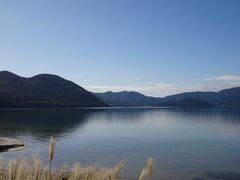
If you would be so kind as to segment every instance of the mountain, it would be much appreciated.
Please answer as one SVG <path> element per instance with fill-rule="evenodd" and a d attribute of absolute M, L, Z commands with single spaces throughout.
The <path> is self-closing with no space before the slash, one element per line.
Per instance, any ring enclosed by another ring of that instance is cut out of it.
<path fill-rule="evenodd" d="M 49 74 L 42 74 L 34 76 L 30 78 L 21 77 L 17 75 L 7 71 L 0 71 L 0 108 L 31 108 L 60 107 L 93 107 L 108 106 L 93 94 L 89 92 L 83 88 L 72 82 L 64 79 L 58 76 Z"/>
<path fill-rule="evenodd" d="M 200 101 L 206 102 L 216 106 L 239 106 L 240 104 L 240 87 L 234 87 L 236 88 L 225 89 L 218 92 L 209 92 L 211 91 L 205 92 L 199 92 L 201 91 L 194 92 L 190 92 L 184 93 L 168 96 L 162 99 L 162 103 L 168 103 L 173 102 L 180 101 L 186 98 L 192 98 L 196 99 Z"/>
<path fill-rule="evenodd" d="M 53 107 L 56 108 L 61 107 L 65 108 L 78 107 L 104 107 L 108 106 L 117 107 L 128 107 L 161 106 L 198 107 L 221 106 L 240 106 L 240 87 L 227 89 L 217 92 L 190 92 L 173 95 L 162 98 L 150 97 L 137 92 L 130 92 L 126 91 L 120 92 L 113 92 L 109 91 L 104 93 L 92 93 L 72 82 L 55 75 L 47 74 L 41 74 L 28 78 L 22 77 L 7 71 L 0 71 L 0 108 L 49 108 Z"/>
<path fill-rule="evenodd" d="M 121 107 L 140 106 L 157 106 L 161 98 L 157 98 L 146 96 L 140 93 L 136 92 L 129 92 L 125 91 L 121 92 L 113 92 L 109 91 L 105 93 L 95 93 L 96 96 L 103 101 L 109 105 L 115 107 Z"/>
<path fill-rule="evenodd" d="M 168 106 L 172 107 L 170 106 L 177 107 L 210 107 L 214 105 L 210 103 L 205 101 L 199 100 L 195 98 L 189 97 L 185 97 L 187 98 L 182 98 L 184 99 L 168 102 L 170 101 L 162 101 L 159 103 L 161 107 L 162 106 Z"/>
<path fill-rule="evenodd" d="M 120 106 L 124 107 L 133 106 L 170 106 L 193 107 L 198 107 L 221 106 L 240 106 L 240 86 L 235 88 L 227 89 L 217 92 L 190 92 L 173 95 L 162 98 L 157 98 L 146 96 L 137 92 L 129 92 L 125 91 L 121 92 L 114 92 L 98 93 L 94 94 L 103 101 L 111 106 L 115 106 L 119 107 Z"/>

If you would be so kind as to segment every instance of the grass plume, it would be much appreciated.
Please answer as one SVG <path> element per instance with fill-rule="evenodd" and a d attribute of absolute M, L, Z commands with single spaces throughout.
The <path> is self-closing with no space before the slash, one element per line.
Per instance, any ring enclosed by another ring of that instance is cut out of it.
<path fill-rule="evenodd" d="M 147 162 L 147 166 L 143 168 L 143 169 L 140 174 L 139 179 L 140 180 L 150 180 L 152 176 L 154 164 L 154 159 L 151 157 L 150 157 Z"/>
<path fill-rule="evenodd" d="M 34 156 L 30 159 L 22 158 L 18 158 L 10 160 L 7 162 L 0 158 L 0 180 L 120 180 L 121 178 L 119 174 L 126 164 L 125 159 L 118 164 L 112 167 L 107 167 L 99 165 L 93 165 L 83 166 L 79 163 L 75 163 L 72 167 L 70 166 L 64 166 L 58 170 L 53 170 L 51 169 L 55 151 L 56 140 L 52 137 L 50 141 L 49 154 L 49 166 L 44 166 L 41 160 L 38 156 Z M 139 180 L 149 180 L 152 174 L 153 164 L 153 158 L 149 158 L 147 165 L 143 170 L 140 175 Z"/>
<path fill-rule="evenodd" d="M 52 159 L 53 160 L 55 152 L 55 149 L 56 141 L 54 137 L 51 137 L 49 149 L 49 169 L 51 174 Z"/>
<path fill-rule="evenodd" d="M 148 175 L 146 167 L 144 167 L 140 174 L 139 179 L 140 180 L 146 180 L 147 178 L 147 173 Z"/>

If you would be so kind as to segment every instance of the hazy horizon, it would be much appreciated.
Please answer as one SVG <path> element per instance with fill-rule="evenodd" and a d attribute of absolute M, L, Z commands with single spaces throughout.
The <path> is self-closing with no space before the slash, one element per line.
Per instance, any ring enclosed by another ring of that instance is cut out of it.
<path fill-rule="evenodd" d="M 0 21 L 1 25 L 0 32 L 0 70 L 7 70 L 22 76 L 28 77 L 43 73 L 55 74 L 72 81 L 92 92 L 119 91 L 137 91 L 146 95 L 158 97 L 189 91 L 218 91 L 222 89 L 240 86 L 240 58 L 240 1 L 212 0 L 194 1 L 188 0 L 154 1 L 125 1 L 112 1 L 108 0 L 98 1 L 72 1 L 67 3 L 63 1 L 43 1 L 37 2 L 25 0 L 27 1 L 2 1 L 0 8 Z"/>
<path fill-rule="evenodd" d="M 87 90 L 93 93 L 100 93 L 113 92 L 115 93 L 122 92 L 126 91 L 124 92 L 138 92 L 146 96 L 150 96 L 152 95 L 148 95 L 140 92 L 136 90 L 135 91 L 133 90 L 126 90 L 122 89 L 121 91 L 108 90 L 104 91 L 91 91 L 85 88 Z M 202 90 L 203 91 L 199 90 L 195 90 L 197 91 L 187 91 L 176 93 L 170 94 L 163 96 L 151 96 L 154 97 L 165 97 L 170 95 L 181 94 L 179 93 L 194 92 L 198 91 L 202 92 L 206 92 L 208 91 Z M 39 74 L 38 74 L 31 76 L 27 77 L 23 76 L 20 76 L 24 78 L 29 78 L 33 77 L 37 75 L 46 74 L 51 75 L 55 75 L 59 76 L 57 74 L 41 73 Z M 222 90 L 228 89 L 230 88 L 225 88 L 226 89 L 213 90 L 208 92 L 217 92 L 218 92 Z M 16 74 L 13 72 L 11 72 L 7 70 L 2 70 L 4 71 L 0 71 L 1 72 L 5 71 L 11 73 Z M 235 88 L 240 87 L 240 86 L 235 86 L 231 87 L 231 88 Z M 74 83 L 75 83 L 75 82 L 70 79 L 65 79 L 71 81 Z M 81 84 L 77 84 L 76 82 L 77 85 L 81 86 Z M 60 78 L 64 78 L 64 79 L 66 78 L 62 77 Z M 17 73 L 16 75 L 18 75 Z"/>

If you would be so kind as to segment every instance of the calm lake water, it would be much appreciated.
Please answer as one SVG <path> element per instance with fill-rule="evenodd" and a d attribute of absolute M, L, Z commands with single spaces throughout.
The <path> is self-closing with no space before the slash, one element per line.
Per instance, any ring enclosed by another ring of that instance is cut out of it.
<path fill-rule="evenodd" d="M 28 147 L 25 151 L 13 153 L 6 152 L 0 154 L 3 157 L 7 159 L 21 155 L 30 156 L 34 153 L 38 153 L 46 163 L 48 152 L 49 140 L 51 136 L 57 137 L 56 157 L 53 165 L 58 166 L 66 162 L 71 163 L 79 160 L 81 164 L 89 164 L 98 163 L 109 166 L 115 164 L 123 159 L 127 159 L 127 164 L 122 175 L 127 175 L 128 179 L 136 179 L 136 177 L 145 165 L 146 161 L 150 156 L 154 157 L 156 163 L 154 171 L 154 179 L 227 179 L 240 179 L 240 109 L 172 109 L 150 108 L 110 108 L 106 109 L 36 110 L 4 110 L 0 111 L 0 136 L 5 136 L 20 139 L 27 143 Z"/>

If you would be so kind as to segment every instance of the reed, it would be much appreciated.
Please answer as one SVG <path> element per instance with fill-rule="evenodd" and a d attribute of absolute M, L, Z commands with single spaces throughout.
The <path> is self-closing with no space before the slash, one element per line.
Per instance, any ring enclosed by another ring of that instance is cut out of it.
<path fill-rule="evenodd" d="M 72 166 L 67 166 L 65 164 L 62 168 L 55 170 L 52 169 L 52 162 L 54 158 L 55 149 L 56 141 L 54 138 L 51 138 L 49 150 L 49 165 L 45 167 L 40 158 L 36 155 L 29 159 L 23 158 L 18 158 L 7 161 L 0 158 L 0 180 L 118 180 L 122 179 L 119 174 L 125 166 L 126 162 L 125 159 L 118 164 L 112 167 L 107 167 L 96 164 L 94 165 L 83 166 L 79 163 L 76 163 Z M 146 180 L 150 179 L 152 174 L 153 164 L 153 158 L 149 158 L 147 165 L 143 170 L 140 175 L 139 180 Z M 126 180 L 126 178 L 123 179 Z"/>
<path fill-rule="evenodd" d="M 148 169 L 144 168 L 143 169 L 141 172 L 138 180 L 146 180 L 147 174 L 147 170 Z"/>
<path fill-rule="evenodd" d="M 51 179 L 51 168 L 52 170 L 51 166 L 52 168 L 52 161 L 54 157 L 55 152 L 55 148 L 56 142 L 55 138 L 51 137 L 49 149 L 49 177 L 50 175 L 49 179 Z"/>
<path fill-rule="evenodd" d="M 34 180 L 38 180 L 40 178 L 42 165 L 41 160 L 38 156 L 33 156 L 34 168 Z"/>
<path fill-rule="evenodd" d="M 151 157 L 150 157 L 147 162 L 147 172 L 148 180 L 150 180 L 152 176 L 154 164 L 154 159 Z"/>
<path fill-rule="evenodd" d="M 152 177 L 153 170 L 154 164 L 154 159 L 151 157 L 150 157 L 147 162 L 147 163 L 146 167 L 144 167 L 139 176 L 139 180 L 150 180 Z"/>

